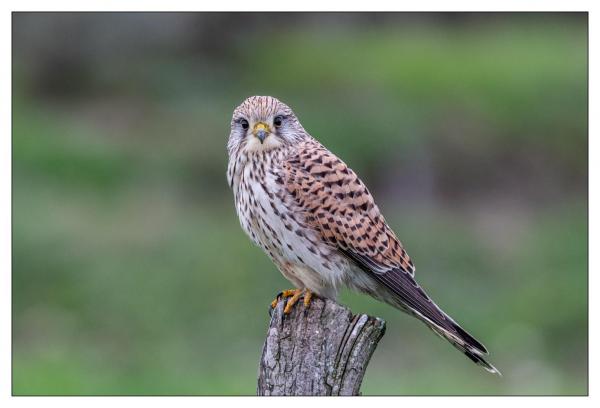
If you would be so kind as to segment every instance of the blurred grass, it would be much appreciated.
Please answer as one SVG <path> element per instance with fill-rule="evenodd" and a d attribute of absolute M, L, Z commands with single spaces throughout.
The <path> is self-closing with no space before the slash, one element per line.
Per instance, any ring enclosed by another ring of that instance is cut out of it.
<path fill-rule="evenodd" d="M 257 31 L 236 43 L 232 61 L 152 54 L 133 60 L 122 54 L 96 67 L 82 95 L 64 99 L 37 94 L 31 66 L 17 56 L 14 61 L 13 116 L 13 394 L 253 394 L 257 364 L 267 325 L 267 304 L 280 289 L 290 286 L 265 256 L 241 232 L 225 180 L 227 129 L 233 107 L 250 94 L 273 94 L 292 105 L 307 129 L 360 173 L 416 263 L 418 279 L 440 305 L 492 350 L 491 361 L 505 374 L 501 379 L 486 374 L 412 318 L 363 296 L 344 292 L 341 301 L 356 311 L 377 315 L 388 321 L 388 330 L 367 371 L 362 394 L 587 394 L 587 51 L 585 23 L 540 18 L 537 23 L 515 19 L 457 29 L 432 25 L 400 27 L 292 29 L 276 36 Z M 273 62 L 257 56 L 253 43 L 277 54 Z"/>

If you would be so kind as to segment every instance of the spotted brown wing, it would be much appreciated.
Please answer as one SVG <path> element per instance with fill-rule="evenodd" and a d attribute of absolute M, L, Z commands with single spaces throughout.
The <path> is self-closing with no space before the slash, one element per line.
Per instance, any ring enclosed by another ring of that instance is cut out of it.
<path fill-rule="evenodd" d="M 307 223 L 319 232 L 325 241 L 361 258 L 374 273 L 381 274 L 395 269 L 399 269 L 410 275 L 414 275 L 414 266 L 408 255 L 393 232 L 387 225 L 367 188 L 352 170 L 338 158 L 317 142 L 306 142 L 293 157 L 289 158 L 283 165 L 283 178 L 284 186 L 296 202 L 296 207 L 305 212 Z"/>

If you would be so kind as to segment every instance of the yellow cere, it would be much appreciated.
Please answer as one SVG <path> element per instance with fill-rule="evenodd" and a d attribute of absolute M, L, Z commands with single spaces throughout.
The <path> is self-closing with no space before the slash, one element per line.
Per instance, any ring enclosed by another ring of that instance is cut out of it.
<path fill-rule="evenodd" d="M 258 132 L 260 130 L 265 130 L 266 132 L 270 132 L 270 129 L 268 125 L 263 122 L 258 122 L 254 127 L 254 132 Z"/>

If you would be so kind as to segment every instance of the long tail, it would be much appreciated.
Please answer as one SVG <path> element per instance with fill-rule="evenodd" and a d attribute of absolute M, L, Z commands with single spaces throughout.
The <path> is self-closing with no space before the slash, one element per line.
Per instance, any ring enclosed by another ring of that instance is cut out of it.
<path fill-rule="evenodd" d="M 489 354 L 485 346 L 478 341 L 435 304 L 420 286 L 416 282 L 412 276 L 404 271 L 395 270 L 382 274 L 372 274 L 376 281 L 383 285 L 382 289 L 389 294 L 383 297 L 386 302 L 416 317 L 423 322 L 434 332 L 448 341 L 471 360 L 493 374 L 501 375 L 500 371 L 483 358 Z"/>
<path fill-rule="evenodd" d="M 348 283 L 352 288 L 362 291 L 410 314 L 422 321 L 437 334 L 448 341 L 471 360 L 491 373 L 501 375 L 500 371 L 483 358 L 488 354 L 487 349 L 478 341 L 463 329 L 449 316 L 439 308 L 416 282 L 411 274 L 404 270 L 398 268 L 385 271 L 375 271 L 368 259 L 350 251 L 343 252 L 356 263 L 367 275 L 358 274 Z"/>
<path fill-rule="evenodd" d="M 453 326 L 453 330 L 450 331 L 426 319 L 416 315 L 421 320 L 433 331 L 441 337 L 447 340 L 456 348 L 462 352 L 471 360 L 482 367 L 489 372 L 501 376 L 501 372 L 494 366 L 484 359 L 484 356 L 489 354 L 486 348 L 479 342 L 457 324 L 448 316 L 447 317 Z"/>

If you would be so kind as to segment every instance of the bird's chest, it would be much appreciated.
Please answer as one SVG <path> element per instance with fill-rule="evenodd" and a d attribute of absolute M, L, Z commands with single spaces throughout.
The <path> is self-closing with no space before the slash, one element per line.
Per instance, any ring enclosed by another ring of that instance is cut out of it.
<path fill-rule="evenodd" d="M 344 267 L 344 260 L 339 258 L 333 249 L 321 239 L 316 231 L 308 226 L 305 210 L 285 188 L 280 177 L 281 172 L 277 165 L 257 164 L 250 162 L 240 168 L 233 182 L 233 186 L 236 208 L 242 228 L 250 238 L 268 254 L 286 277 L 292 276 L 303 282 L 303 286 L 310 288 L 318 293 L 325 293 L 320 288 L 327 286 L 337 287 L 342 278 Z"/>
<path fill-rule="evenodd" d="M 274 168 L 268 164 L 250 162 L 242 169 L 235 191 L 236 209 L 243 229 L 246 233 L 256 244 L 260 246 L 273 258 L 277 260 L 285 258 L 284 253 L 285 243 L 287 239 L 285 231 L 290 231 L 292 227 L 287 214 L 289 213 L 281 198 L 280 187 L 275 181 Z"/>

